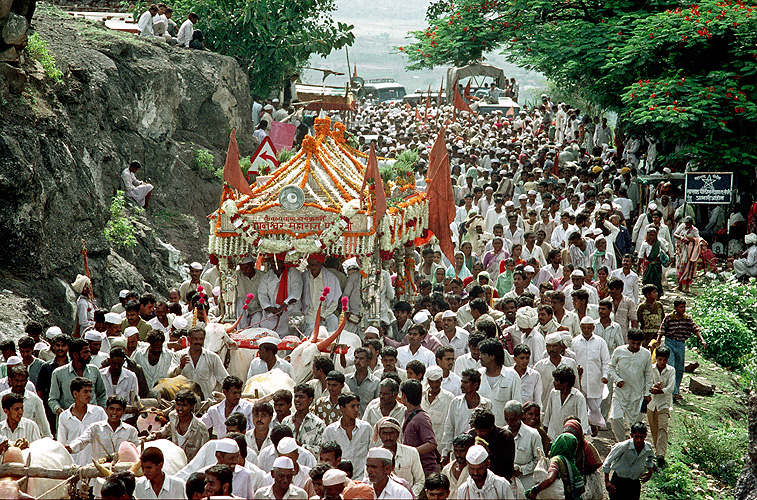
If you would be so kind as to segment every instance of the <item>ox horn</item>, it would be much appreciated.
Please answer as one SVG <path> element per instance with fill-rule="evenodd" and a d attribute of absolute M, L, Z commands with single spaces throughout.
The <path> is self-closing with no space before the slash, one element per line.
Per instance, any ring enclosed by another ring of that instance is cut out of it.
<path fill-rule="evenodd" d="M 342 332 L 346 324 L 346 315 L 343 314 L 340 322 L 337 329 L 330 336 L 325 339 L 318 342 L 317 345 L 319 351 L 327 349 L 339 336 Z M 316 329 L 315 337 L 317 342 L 317 331 Z"/>
<path fill-rule="evenodd" d="M 92 461 L 95 467 L 103 477 L 107 478 L 111 476 L 113 473 L 111 470 L 107 469 L 101 464 L 94 459 L 92 459 Z"/>
<path fill-rule="evenodd" d="M 140 477 L 144 475 L 142 471 L 141 470 L 141 460 L 137 460 L 137 461 L 133 463 L 131 467 L 129 469 L 135 476 L 136 477 Z"/>

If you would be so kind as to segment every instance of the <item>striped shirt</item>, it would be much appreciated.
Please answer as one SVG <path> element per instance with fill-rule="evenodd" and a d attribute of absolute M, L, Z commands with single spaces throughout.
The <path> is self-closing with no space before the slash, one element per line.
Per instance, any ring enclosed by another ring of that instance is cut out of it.
<path fill-rule="evenodd" d="M 677 341 L 684 341 L 693 335 L 699 332 L 699 328 L 690 316 L 685 314 L 683 318 L 679 318 L 674 314 L 666 316 L 663 320 L 658 334 Z"/>

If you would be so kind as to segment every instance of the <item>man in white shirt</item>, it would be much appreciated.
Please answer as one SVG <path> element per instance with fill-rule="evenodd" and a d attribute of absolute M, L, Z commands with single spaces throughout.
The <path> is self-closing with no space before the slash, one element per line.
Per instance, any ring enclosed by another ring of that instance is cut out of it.
<path fill-rule="evenodd" d="M 319 305 L 321 312 L 321 323 L 325 325 L 329 332 L 336 330 L 338 323 L 338 318 L 334 313 L 338 314 L 337 307 L 340 303 L 342 293 L 339 281 L 333 272 L 323 266 L 325 259 L 322 254 L 313 254 L 308 257 L 308 268 L 303 274 L 302 283 L 302 311 L 305 318 L 305 332 L 312 332 Z M 325 295 L 325 301 L 318 300 Z"/>
<path fill-rule="evenodd" d="M 599 301 L 598 292 L 593 286 L 587 285 L 584 281 L 585 275 L 583 271 L 576 269 L 571 274 L 571 284 L 566 286 L 563 292 L 565 295 L 565 308 L 572 311 L 574 307 L 571 293 L 576 290 L 583 289 L 588 293 L 589 297 L 588 303 L 590 304 L 597 305 Z"/>
<path fill-rule="evenodd" d="M 421 402 L 421 407 L 429 416 L 435 436 L 439 436 L 439 440 L 443 434 L 444 427 L 451 401 L 455 396 L 441 387 L 443 373 L 442 369 L 437 366 L 431 366 L 425 373 L 426 381 Z"/>
<path fill-rule="evenodd" d="M 6 394 L 11 393 L 19 394 L 24 397 L 23 410 L 23 414 L 38 425 L 42 437 L 52 437 L 45 411 L 44 404 L 38 395 L 27 388 L 28 378 L 28 372 L 26 367 L 22 363 L 8 368 L 8 373 L 9 389 L 0 393 L 0 398 Z M 5 420 L 7 418 L 4 412 L 0 416 L 0 421 Z"/>
<path fill-rule="evenodd" d="M 2 398 L 2 409 L 7 418 L 0 423 L 0 436 L 7 438 L 12 443 L 19 439 L 25 439 L 30 443 L 42 438 L 38 425 L 28 418 L 23 417 L 24 411 L 24 396 L 12 392 L 5 394 Z"/>
<path fill-rule="evenodd" d="M 501 343 L 494 339 L 485 339 L 479 346 L 480 356 L 482 367 L 479 371 L 481 375 L 481 386 L 479 390 L 480 395 L 491 400 L 493 404 L 492 410 L 495 416 L 495 424 L 500 427 L 504 425 L 504 406 L 506 402 L 515 399 L 519 400 L 522 396 L 520 378 L 514 371 L 504 368 L 505 352 Z"/>
<path fill-rule="evenodd" d="M 158 12 L 158 9 L 156 5 L 150 5 L 148 10 L 143 13 L 138 20 L 138 24 L 139 36 L 145 37 L 156 38 L 154 34 L 153 27 L 154 19 Z"/>
<path fill-rule="evenodd" d="M 587 401 L 589 423 L 591 427 L 592 436 L 596 436 L 599 428 L 604 428 L 606 425 L 600 409 L 606 384 L 608 383 L 607 374 L 610 358 L 607 345 L 604 339 L 594 334 L 595 325 L 593 320 L 587 316 L 581 320 L 582 335 L 576 337 L 571 341 L 580 376 L 581 384 L 581 390 Z"/>
<path fill-rule="evenodd" d="M 638 307 L 639 301 L 639 277 L 631 268 L 633 261 L 633 257 L 630 255 L 624 255 L 622 258 L 622 267 L 611 272 L 609 276 L 611 278 L 618 278 L 624 283 L 623 294 L 624 295 L 632 299 Z"/>
<path fill-rule="evenodd" d="M 522 248 L 521 258 L 528 262 L 532 258 L 537 260 L 540 268 L 545 267 L 547 264 L 546 259 L 541 248 L 535 244 L 536 240 L 535 235 L 532 231 L 529 231 L 524 234 L 525 244 Z"/>
<path fill-rule="evenodd" d="M 458 489 L 457 498 L 469 500 L 488 499 L 513 500 L 516 498 L 512 488 L 508 480 L 502 477 L 496 475 L 489 470 L 490 461 L 489 458 L 489 452 L 481 445 L 473 445 L 466 454 L 469 476 L 466 480 Z"/>
<path fill-rule="evenodd" d="M 231 375 L 224 378 L 222 385 L 224 400 L 217 404 L 210 407 L 207 412 L 201 419 L 208 429 L 212 431 L 219 440 L 227 435 L 225 421 L 231 413 L 236 412 L 243 414 L 246 418 L 246 426 L 239 430 L 244 433 L 251 428 L 253 403 L 248 400 L 241 398 L 244 382 L 236 376 Z"/>
<path fill-rule="evenodd" d="M 586 400 L 582 393 L 574 386 L 576 381 L 575 372 L 567 366 L 560 366 L 552 373 L 554 389 L 549 393 L 543 412 L 542 422 L 550 438 L 554 440 L 558 435 L 562 433 L 565 420 L 568 416 L 574 416 L 580 420 L 582 429 L 589 429 Z"/>
<path fill-rule="evenodd" d="M 561 250 L 567 248 L 567 239 L 569 234 L 578 230 L 576 226 L 570 224 L 570 212 L 564 211 L 560 217 L 561 224 L 554 228 L 550 242 L 551 246 L 555 249 Z"/>
<path fill-rule="evenodd" d="M 268 372 L 275 368 L 280 369 L 294 380 L 294 371 L 292 366 L 289 362 L 282 358 L 278 357 L 278 344 L 279 340 L 272 337 L 267 337 L 258 341 L 258 357 L 253 360 L 248 370 L 247 379 L 260 374 Z"/>
<path fill-rule="evenodd" d="M 454 348 L 451 346 L 444 346 L 437 349 L 435 355 L 437 366 L 441 369 L 442 375 L 442 381 L 441 388 L 449 392 L 454 396 L 458 396 L 462 394 L 460 387 L 461 377 L 452 371 L 456 357 Z"/>
<path fill-rule="evenodd" d="M 106 396 L 119 395 L 123 397 L 126 401 L 130 401 L 132 397 L 136 397 L 138 393 L 138 385 L 136 375 L 131 371 L 125 368 L 126 353 L 124 349 L 120 347 L 116 347 L 111 350 L 108 366 L 99 370 L 104 383 L 106 392 Z"/>
<path fill-rule="evenodd" d="M 640 346 L 644 340 L 644 333 L 636 328 L 628 331 L 628 344 L 615 349 L 611 357 L 608 372 L 608 378 L 613 384 L 612 401 L 608 419 L 617 442 L 625 440 L 626 426 L 640 421 L 642 416 L 640 412 L 642 400 L 651 401 L 650 390 L 652 383 L 652 364 L 649 350 Z"/>
<path fill-rule="evenodd" d="M 215 441 L 211 441 L 208 443 L 215 443 L 215 457 L 217 464 L 227 466 L 231 468 L 233 472 L 232 489 L 235 494 L 242 498 L 259 498 L 253 495 L 260 485 L 264 474 L 258 467 L 252 468 L 240 466 L 240 447 L 238 441 L 229 437 Z M 213 464 L 199 469 L 199 472 L 204 472 L 213 467 Z"/>
<path fill-rule="evenodd" d="M 479 395 L 479 390 L 481 383 L 481 373 L 473 369 L 466 369 L 463 373 L 461 381 L 461 390 L 463 394 L 454 398 L 450 403 L 450 407 L 445 421 L 444 430 L 438 447 L 444 461 L 453 450 L 452 444 L 455 437 L 470 430 L 470 419 L 474 409 L 480 408 L 490 410 L 493 406 L 490 400 Z"/>
<path fill-rule="evenodd" d="M 425 477 L 418 452 L 416 448 L 398 442 L 401 433 L 401 429 L 399 421 L 390 417 L 386 417 L 381 419 L 376 425 L 377 430 L 380 441 L 384 448 L 388 450 L 392 453 L 394 461 L 394 474 L 400 478 L 405 480 L 415 496 L 419 495 L 422 491 Z"/>
<path fill-rule="evenodd" d="M 149 446 L 141 453 L 140 462 L 144 476 L 137 479 L 134 491 L 134 497 L 138 500 L 166 499 L 179 500 L 186 499 L 185 486 L 184 481 L 170 476 L 163 472 L 164 458 L 163 452 L 158 448 L 153 446 Z"/>
<path fill-rule="evenodd" d="M 523 488 L 527 490 L 534 486 L 533 473 L 538 459 L 544 452 L 540 435 L 536 430 L 522 423 L 522 403 L 513 399 L 505 405 L 505 419 L 507 423 L 507 429 L 512 433 L 515 442 L 514 477 L 518 478 Z"/>
<path fill-rule="evenodd" d="M 670 356 L 670 349 L 666 346 L 661 346 L 656 349 L 656 361 L 652 371 L 652 386 L 650 390 L 651 399 L 647 408 L 647 415 L 649 422 L 652 439 L 659 467 L 665 465 L 664 457 L 666 453 L 668 441 L 668 424 L 673 401 L 672 395 L 675 384 L 675 370 L 672 365 L 667 364 Z"/>
<path fill-rule="evenodd" d="M 414 498 L 412 493 L 406 488 L 391 477 L 393 472 L 395 459 L 391 451 L 383 447 L 381 448 L 371 448 L 368 452 L 366 462 L 366 470 L 368 478 L 374 489 L 377 500 L 387 499 L 396 500 L 411 500 Z"/>
<path fill-rule="evenodd" d="M 464 329 L 458 326 L 457 317 L 455 312 L 451 310 L 447 310 L 442 313 L 442 323 L 443 327 L 442 331 L 435 335 L 442 345 L 447 346 L 453 346 L 455 353 L 455 357 L 461 356 L 467 352 L 468 332 Z"/>
<path fill-rule="evenodd" d="M 199 17 L 193 12 L 188 15 L 188 19 L 182 24 L 179 30 L 177 38 L 177 42 L 180 47 L 186 47 L 188 48 L 194 34 L 194 23 L 198 22 Z"/>
<path fill-rule="evenodd" d="M 484 335 L 480 333 L 472 333 L 468 339 L 468 352 L 462 356 L 458 357 L 455 361 L 453 370 L 455 374 L 462 377 L 462 372 L 468 369 L 478 370 L 481 366 L 478 348 L 479 343 L 485 339 Z"/>
<path fill-rule="evenodd" d="M 599 319 L 595 321 L 594 328 L 594 334 L 599 337 L 605 340 L 608 349 L 608 353 L 612 353 L 618 347 L 626 343 L 626 339 L 621 327 L 619 324 L 611 319 L 612 307 L 612 302 L 606 298 L 600 301 L 598 309 Z"/>
<path fill-rule="evenodd" d="M 540 399 L 542 408 L 546 403 L 550 393 L 554 388 L 553 372 L 558 368 L 565 365 L 574 371 L 574 377 L 578 380 L 578 368 L 575 360 L 561 354 L 565 349 L 565 341 L 559 331 L 548 335 L 545 339 L 547 357 L 539 361 L 534 365 L 534 369 L 540 374 L 542 385 L 542 394 Z"/>
<path fill-rule="evenodd" d="M 127 405 L 125 398 L 118 395 L 114 395 L 107 398 L 105 411 L 107 415 L 107 420 L 92 423 L 85 431 L 65 447 L 69 453 L 79 453 L 90 445 L 92 450 L 92 458 L 96 460 L 116 453 L 121 443 L 128 441 L 139 447 L 138 435 L 136 428 L 121 421 Z"/>
<path fill-rule="evenodd" d="M 199 384 L 205 398 L 210 398 L 214 389 L 228 374 L 219 356 L 204 348 L 205 330 L 201 327 L 193 327 L 188 331 L 189 341 L 189 347 L 178 351 L 169 370 L 169 377 L 183 375 Z"/>
<path fill-rule="evenodd" d="M 106 412 L 102 407 L 90 404 L 93 390 L 93 382 L 83 377 L 78 377 L 71 381 L 70 389 L 74 399 L 74 404 L 59 416 L 56 440 L 65 446 L 69 445 L 75 438 L 83 434 L 86 429 L 93 423 L 107 420 Z M 71 455 L 75 463 L 81 466 L 91 463 L 92 457 L 92 447 L 88 444 L 79 452 Z"/>
<path fill-rule="evenodd" d="M 353 477 L 359 478 L 364 476 L 365 472 L 366 457 L 370 443 L 372 432 L 371 425 L 358 418 L 360 413 L 359 402 L 359 397 L 353 393 L 343 393 L 338 397 L 338 402 L 342 415 L 340 419 L 327 426 L 323 436 L 323 442 L 336 441 L 341 447 L 343 451 L 342 458 L 350 460 L 353 464 Z"/>
<path fill-rule="evenodd" d="M 435 356 L 432 351 L 422 346 L 422 342 L 426 335 L 425 327 L 421 324 L 414 324 L 408 331 L 408 335 L 409 345 L 398 347 L 397 366 L 404 369 L 411 360 L 419 360 L 427 367 L 436 365 Z"/>
<path fill-rule="evenodd" d="M 271 474 L 273 478 L 273 484 L 259 488 L 255 493 L 253 498 L 264 500 L 286 499 L 293 500 L 307 500 L 308 496 L 306 492 L 292 483 L 295 473 L 295 469 L 293 461 L 289 457 L 283 456 L 279 456 L 274 462 Z"/>
<path fill-rule="evenodd" d="M 138 349 L 132 356 L 134 361 L 142 368 L 148 388 L 152 388 L 160 380 L 168 377 L 168 373 L 174 358 L 173 351 L 169 350 L 165 347 L 166 334 L 162 331 L 155 329 L 146 335 L 149 346 L 146 350 Z"/>

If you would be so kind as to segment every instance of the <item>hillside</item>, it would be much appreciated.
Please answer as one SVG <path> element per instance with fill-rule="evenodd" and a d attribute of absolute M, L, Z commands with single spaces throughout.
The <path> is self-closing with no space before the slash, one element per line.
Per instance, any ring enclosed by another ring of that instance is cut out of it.
<path fill-rule="evenodd" d="M 83 269 L 81 253 L 82 239 L 86 240 L 95 295 L 101 305 L 113 305 L 121 288 L 163 293 L 182 280 L 185 260 L 204 259 L 207 240 L 206 215 L 217 206 L 222 184 L 211 169 L 198 167 L 193 151 L 201 147 L 215 154 L 215 167 L 222 166 L 231 128 L 236 127 L 242 155 L 250 154 L 252 125 L 248 79 L 235 60 L 214 53 L 181 49 L 105 28 L 102 24 L 72 19 L 60 10 L 42 5 L 38 9 L 32 24 L 40 38 L 49 44 L 49 50 L 62 74 L 59 83 L 50 77 L 38 61 L 27 56 L 20 66 L 0 62 L 0 106 L 3 110 L 0 132 L 0 225 L 5 243 L 0 250 L 0 274 L 3 278 L 0 320 L 12 334 L 27 316 L 72 329 L 74 297 L 68 285 Z M 120 173 L 134 158 L 144 165 L 137 177 L 156 185 L 150 209 L 136 224 L 137 246 L 131 249 L 116 249 L 103 235 L 111 200 L 120 186 Z"/>

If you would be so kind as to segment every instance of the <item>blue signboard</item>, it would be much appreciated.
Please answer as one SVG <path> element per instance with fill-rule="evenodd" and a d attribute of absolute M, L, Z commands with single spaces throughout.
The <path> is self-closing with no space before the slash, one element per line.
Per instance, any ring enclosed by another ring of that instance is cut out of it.
<path fill-rule="evenodd" d="M 730 204 L 732 200 L 733 172 L 686 172 L 685 199 L 686 203 L 695 204 Z"/>

